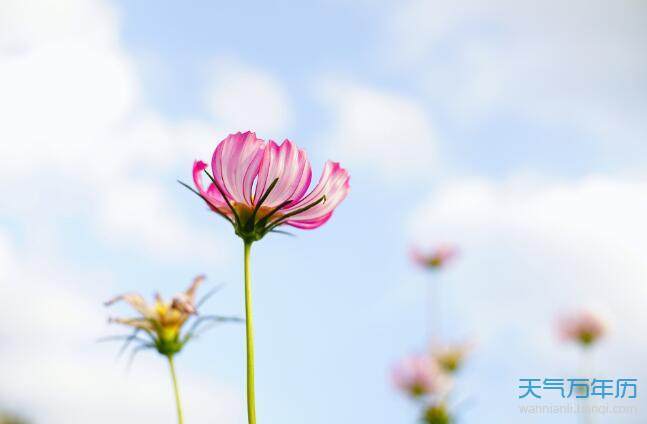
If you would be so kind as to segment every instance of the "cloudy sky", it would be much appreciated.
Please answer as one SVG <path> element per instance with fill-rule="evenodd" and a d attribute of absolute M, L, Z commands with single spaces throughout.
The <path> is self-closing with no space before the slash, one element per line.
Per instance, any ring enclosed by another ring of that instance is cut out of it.
<path fill-rule="evenodd" d="M 184 288 L 196 274 L 206 273 L 210 285 L 225 284 L 206 308 L 214 313 L 241 314 L 242 246 L 230 230 L 174 181 L 189 178 L 194 158 L 208 158 L 219 139 L 230 132 L 252 129 L 263 139 L 290 139 L 307 149 L 317 173 L 329 157 L 350 169 L 352 192 L 325 227 L 293 237 L 268 236 L 253 250 L 257 341 L 258 414 L 264 421 L 288 424 L 415 422 L 415 410 L 388 385 L 389 368 L 398 357 L 424 348 L 424 292 L 430 278 L 412 267 L 406 255 L 410 244 L 458 243 L 462 258 L 436 281 L 447 338 L 475 340 L 477 348 L 456 389 L 463 423 L 546 422 L 546 417 L 519 416 L 516 385 L 524 377 L 568 377 L 578 366 L 578 352 L 555 341 L 552 325 L 556 314 L 583 306 L 599 309 L 613 325 L 613 332 L 589 360 L 597 376 L 647 378 L 643 362 L 647 352 L 647 267 L 644 257 L 647 247 L 647 119 L 647 7 L 642 0 L 512 1 L 403 1 L 243 2 L 197 1 L 187 4 L 156 0 L 3 0 L 0 6 L 0 191 L 4 200 L 0 213 L 0 406 L 47 424 L 174 422 L 171 387 L 163 360 L 144 352 L 127 372 L 125 359 L 115 360 L 117 346 L 95 343 L 96 338 L 120 331 L 107 325 L 102 301 L 125 290 L 171 294 Z M 244 338 L 241 326 L 221 326 L 177 357 L 189 422 L 243 423 Z M 647 405 L 639 398 L 640 414 L 598 418 L 598 423 L 644 423 Z M 572 423 L 575 417 L 553 416 L 549 422 Z"/>

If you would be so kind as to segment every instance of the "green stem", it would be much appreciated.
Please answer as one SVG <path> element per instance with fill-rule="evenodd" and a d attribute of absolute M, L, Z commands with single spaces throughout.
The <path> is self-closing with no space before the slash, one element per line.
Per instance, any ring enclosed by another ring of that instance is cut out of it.
<path fill-rule="evenodd" d="M 247 397 L 248 419 L 249 424 L 256 424 L 255 399 L 254 374 L 254 355 L 253 332 L 252 307 L 251 290 L 250 261 L 251 242 L 244 242 L 244 265 L 245 287 L 246 330 L 247 356 Z"/>
<path fill-rule="evenodd" d="M 591 409 L 591 400 L 590 396 L 591 384 L 589 383 L 588 389 L 590 395 L 585 398 L 581 399 L 582 403 L 583 411 L 581 411 L 581 420 L 582 424 L 594 424 L 594 418 Z M 588 378 L 590 375 L 592 370 L 590 365 L 591 353 L 587 347 L 582 348 L 581 362 L 580 365 L 581 371 L 580 369 L 581 378 Z"/>
<path fill-rule="evenodd" d="M 168 359 L 173 383 L 175 397 L 178 419 L 178 424 L 183 424 L 184 421 L 180 398 L 179 389 L 175 368 L 174 364 L 173 355 L 167 355 Z"/>

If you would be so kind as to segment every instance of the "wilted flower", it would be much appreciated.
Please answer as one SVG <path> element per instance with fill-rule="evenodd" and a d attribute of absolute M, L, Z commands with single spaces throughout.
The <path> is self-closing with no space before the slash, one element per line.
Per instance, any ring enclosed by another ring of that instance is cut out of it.
<path fill-rule="evenodd" d="M 588 310 L 582 310 L 571 315 L 561 317 L 558 322 L 558 333 L 561 339 L 567 341 L 572 341 L 578 343 L 584 347 L 588 347 L 592 345 L 605 335 L 607 328 L 607 324 L 599 316 Z"/>
<path fill-rule="evenodd" d="M 197 276 L 187 290 L 174 296 L 169 302 L 164 301 L 160 295 L 156 294 L 154 304 L 149 305 L 140 294 L 131 293 L 118 296 L 105 303 L 107 307 L 121 301 L 127 302 L 140 316 L 125 318 L 111 318 L 110 322 L 118 323 L 134 328 L 134 333 L 129 336 L 117 336 L 116 339 L 125 339 L 124 350 L 132 341 L 139 344 L 133 351 L 133 355 L 142 349 L 155 349 L 161 354 L 167 357 L 169 364 L 172 378 L 179 424 L 183 424 L 183 418 L 178 385 L 174 362 L 174 357 L 196 333 L 201 323 L 206 322 L 241 321 L 237 318 L 231 318 L 212 315 L 206 316 L 201 316 L 194 320 L 190 329 L 182 334 L 182 327 L 194 316 L 198 316 L 198 308 L 208 297 L 212 292 L 203 297 L 201 301 L 196 301 L 196 294 L 197 290 L 204 280 L 204 276 Z M 139 338 L 137 333 L 144 332 L 149 338 Z"/>
<path fill-rule="evenodd" d="M 392 379 L 395 386 L 413 398 L 420 398 L 424 396 L 435 395 L 444 393 L 449 387 L 451 383 L 447 376 L 444 375 L 438 364 L 428 355 L 414 355 L 406 358 L 396 365 L 392 374 Z"/>
<path fill-rule="evenodd" d="M 252 132 L 231 134 L 219 143 L 213 154 L 210 174 L 206 162 L 196 161 L 193 167 L 193 178 L 197 194 L 205 201 L 212 211 L 224 217 L 234 226 L 236 234 L 248 242 L 257 241 L 280 225 L 287 225 L 303 229 L 314 229 L 325 223 L 331 216 L 334 210 L 349 192 L 349 174 L 339 163 L 328 161 L 317 185 L 306 195 L 312 179 L 312 171 L 305 152 L 287 139 L 279 146 L 273 141 L 266 142 L 260 139 Z M 207 187 L 203 182 L 204 173 L 210 182 Z"/>
<path fill-rule="evenodd" d="M 127 302 L 140 316 L 129 318 L 110 318 L 110 322 L 126 325 L 145 332 L 151 337 L 151 341 L 158 352 L 164 355 L 172 355 L 180 351 L 191 336 L 189 332 L 185 337 L 181 337 L 181 329 L 192 315 L 197 315 L 197 309 L 195 298 L 197 290 L 204 280 L 204 276 L 197 276 L 186 291 L 175 296 L 168 302 L 164 301 L 160 295 L 156 294 L 154 304 L 149 305 L 140 294 L 131 293 L 118 296 L 105 303 L 106 307 L 121 301 Z"/>
<path fill-rule="evenodd" d="M 431 251 L 427 252 L 422 252 L 416 247 L 412 248 L 411 253 L 412 258 L 415 263 L 425 268 L 434 270 L 439 269 L 446 265 L 451 260 L 457 256 L 458 252 L 456 248 L 448 245 L 444 245 L 438 247 Z"/>
<path fill-rule="evenodd" d="M 454 422 L 454 421 L 447 407 L 444 403 L 440 402 L 436 402 L 427 406 L 424 412 L 423 417 L 423 422 L 426 424 L 450 424 Z"/>
<path fill-rule="evenodd" d="M 464 343 L 460 344 L 451 344 L 437 345 L 432 347 L 431 352 L 432 357 L 443 371 L 450 374 L 459 370 L 462 366 L 467 355 L 471 349 L 471 345 Z"/>

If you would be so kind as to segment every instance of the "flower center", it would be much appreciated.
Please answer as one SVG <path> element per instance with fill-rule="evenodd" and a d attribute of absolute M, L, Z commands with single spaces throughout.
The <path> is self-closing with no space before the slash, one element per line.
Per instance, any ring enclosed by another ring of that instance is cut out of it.
<path fill-rule="evenodd" d="M 266 234 L 269 222 L 279 219 L 284 215 L 277 207 L 260 205 L 258 208 L 247 204 L 237 202 L 232 204 L 232 207 L 235 211 L 238 217 L 238 221 L 235 225 L 236 233 L 245 240 L 251 242 L 259 240 Z"/>

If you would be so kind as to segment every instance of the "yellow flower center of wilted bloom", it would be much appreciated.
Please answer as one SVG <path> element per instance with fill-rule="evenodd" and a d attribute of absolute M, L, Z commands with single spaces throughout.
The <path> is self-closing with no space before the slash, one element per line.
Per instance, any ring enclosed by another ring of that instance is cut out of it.
<path fill-rule="evenodd" d="M 157 332 L 160 339 L 164 341 L 171 341 L 177 339 L 182 326 L 189 316 L 184 312 L 179 310 L 168 303 L 157 301 L 155 306 L 157 326 Z"/>
<path fill-rule="evenodd" d="M 135 328 L 135 334 L 128 339 L 130 341 L 137 336 L 137 332 L 144 331 L 152 341 L 143 346 L 156 348 L 158 352 L 169 357 L 180 351 L 185 343 L 192 337 L 193 333 L 203 319 L 199 318 L 186 335 L 181 333 L 182 328 L 193 315 L 197 315 L 197 306 L 195 300 L 196 290 L 204 280 L 204 276 L 197 276 L 187 290 L 174 296 L 169 302 L 165 302 L 161 296 L 156 294 L 154 304 L 148 304 L 142 296 L 136 293 L 129 293 L 118 296 L 105 303 L 107 307 L 117 302 L 122 301 L 130 305 L 140 315 L 132 318 L 111 318 L 110 322 L 115 322 Z M 219 319 L 220 317 L 212 316 L 204 319 Z"/>

